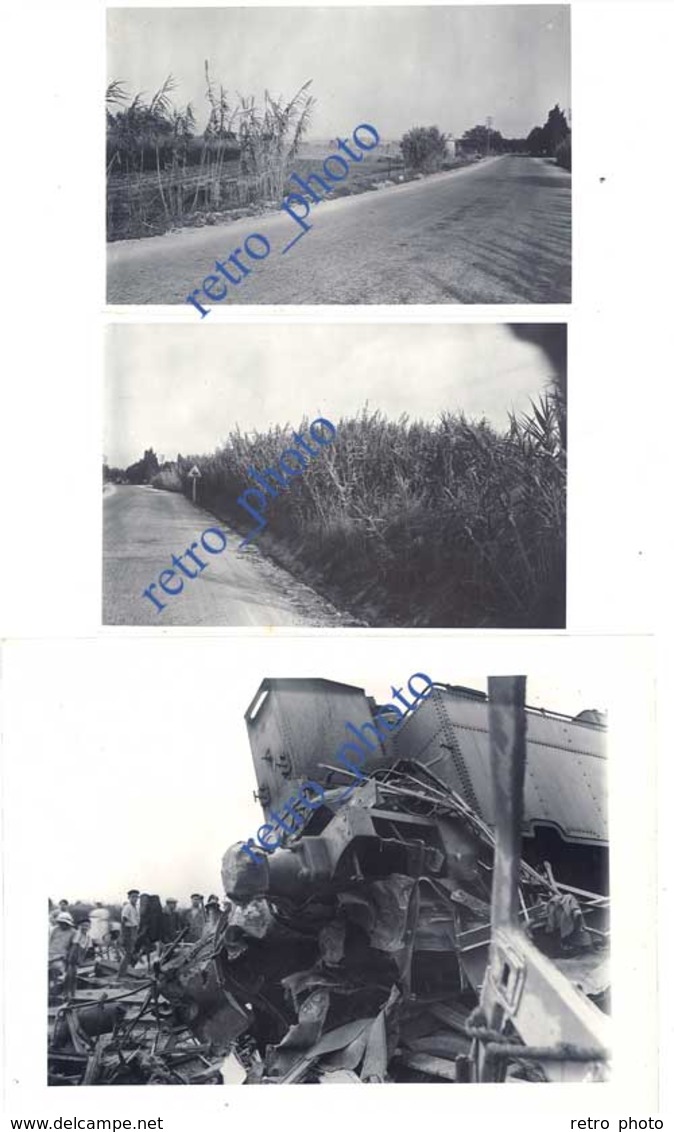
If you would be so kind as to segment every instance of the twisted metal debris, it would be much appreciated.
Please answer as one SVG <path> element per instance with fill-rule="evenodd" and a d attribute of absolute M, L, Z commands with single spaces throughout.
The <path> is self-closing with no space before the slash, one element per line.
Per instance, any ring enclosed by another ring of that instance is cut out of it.
<path fill-rule="evenodd" d="M 324 787 L 324 801 L 279 848 L 253 863 L 237 842 L 224 854 L 221 879 L 232 904 L 213 937 L 189 948 L 180 942 L 153 967 L 141 996 L 130 996 L 118 1021 L 109 1012 L 121 1006 L 110 998 L 90 1009 L 101 1011 L 98 1037 L 89 1032 L 79 1062 L 66 1062 L 63 1026 L 81 1044 L 87 1008 L 75 1001 L 59 1016 L 60 1040 L 52 1043 L 54 1064 L 62 1078 L 72 1070 L 100 1083 L 241 1081 L 246 1084 L 602 1080 L 607 1074 L 609 900 L 605 888 L 607 853 L 602 787 L 604 725 L 594 712 L 574 718 L 524 708 L 522 680 L 503 678 L 490 681 L 490 696 L 436 684 L 430 697 L 379 750 L 345 801 L 343 787 L 354 780 L 346 768 L 322 762 L 322 752 L 333 750 L 337 721 L 358 708 L 361 723 L 380 709 L 358 689 L 311 680 L 264 681 L 246 716 L 265 818 L 280 796 L 310 775 Z"/>

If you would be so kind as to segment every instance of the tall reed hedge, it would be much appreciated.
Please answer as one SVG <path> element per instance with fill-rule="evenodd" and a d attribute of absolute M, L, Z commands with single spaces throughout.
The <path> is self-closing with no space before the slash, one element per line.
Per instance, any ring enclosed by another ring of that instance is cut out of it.
<path fill-rule="evenodd" d="M 545 395 L 528 416 L 511 419 L 509 428 L 499 432 L 488 424 L 445 413 L 436 425 L 412 421 L 404 416 L 395 421 L 368 410 L 339 422 L 336 439 L 275 499 L 268 501 L 268 526 L 261 537 L 262 545 L 334 600 L 375 625 L 557 628 L 565 624 L 565 456 L 560 442 L 559 408 L 554 395 Z M 254 525 L 235 501 L 246 487 L 253 486 L 246 468 L 276 467 L 284 449 L 292 445 L 290 426 L 247 436 L 236 430 L 214 453 L 180 457 L 172 470 L 172 484 L 160 474 L 154 483 L 175 490 L 178 478 L 188 498 L 192 489 L 187 473 L 195 461 L 203 474 L 198 487 L 203 505 L 244 532 Z"/>
<path fill-rule="evenodd" d="M 202 136 L 196 137 L 196 116 L 191 103 L 180 109 L 172 100 L 178 84 L 171 74 L 149 100 L 142 92 L 130 97 L 122 80 L 113 80 L 106 89 L 107 238 L 112 239 L 155 234 L 212 210 L 281 199 L 291 162 L 296 156 L 308 128 L 316 101 L 309 93 L 311 80 L 305 82 L 288 102 L 265 91 L 263 102 L 258 106 L 253 96 L 238 95 L 237 105 L 231 105 L 226 89 L 212 81 L 207 60 L 205 64 L 205 94 L 210 113 Z"/>

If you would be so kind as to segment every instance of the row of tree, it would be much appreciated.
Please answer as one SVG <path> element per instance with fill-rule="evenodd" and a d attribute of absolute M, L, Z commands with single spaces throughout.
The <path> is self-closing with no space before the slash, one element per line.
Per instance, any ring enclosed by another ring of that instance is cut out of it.
<path fill-rule="evenodd" d="M 537 126 L 532 129 L 526 138 L 504 138 L 498 130 L 494 130 L 482 125 L 475 126 L 463 134 L 461 141 L 462 148 L 470 149 L 482 155 L 489 153 L 506 153 L 510 152 L 525 153 L 537 156 L 555 156 L 560 145 L 571 133 L 564 113 L 557 103 L 548 113 L 546 123 L 542 126 Z"/>
<path fill-rule="evenodd" d="M 160 466 L 160 461 L 153 449 L 149 448 L 144 453 L 142 458 L 124 469 L 110 466 L 104 461 L 103 468 L 103 483 L 127 483 L 137 485 L 150 484 L 154 476 L 158 473 Z"/>
<path fill-rule="evenodd" d="M 542 126 L 533 128 L 526 138 L 506 138 L 498 131 L 484 125 L 477 125 L 464 132 L 458 144 L 463 152 L 483 156 L 491 154 L 512 153 L 554 157 L 566 168 L 571 169 L 571 157 L 570 130 L 564 113 L 557 104 L 549 111 L 546 123 Z M 437 126 L 425 127 L 416 127 L 406 133 L 401 140 L 401 148 L 406 168 L 424 172 L 431 172 L 441 168 L 448 156 L 447 137 L 439 131 Z"/>

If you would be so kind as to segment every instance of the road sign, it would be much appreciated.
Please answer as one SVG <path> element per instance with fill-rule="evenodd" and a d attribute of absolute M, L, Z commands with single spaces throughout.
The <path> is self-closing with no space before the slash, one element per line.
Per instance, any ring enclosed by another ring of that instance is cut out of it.
<path fill-rule="evenodd" d="M 193 504 L 196 504 L 196 497 L 197 479 L 202 477 L 202 474 L 196 464 L 194 464 L 188 473 L 188 477 L 192 479 L 192 500 Z"/>

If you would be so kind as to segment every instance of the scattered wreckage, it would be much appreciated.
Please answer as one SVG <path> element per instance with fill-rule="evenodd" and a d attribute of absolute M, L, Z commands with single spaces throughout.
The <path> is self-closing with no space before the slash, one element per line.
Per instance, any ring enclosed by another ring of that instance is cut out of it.
<path fill-rule="evenodd" d="M 48 1040 L 48 1084 L 54 1085 L 222 1084 L 222 1058 L 214 1053 L 209 1042 L 199 1042 L 190 1025 L 193 1012 L 176 1009 L 159 990 L 163 970 L 181 954 L 181 960 L 193 967 L 198 960 L 195 952 L 200 946 L 212 959 L 211 939 L 193 946 L 181 943 L 184 931 L 144 973 L 129 971 L 122 981 L 116 978 L 119 964 L 99 959 L 78 969 L 75 992 L 65 1000 L 55 987 L 50 997 Z"/>
<path fill-rule="evenodd" d="M 429 697 L 368 755 L 367 769 L 344 801 L 345 787 L 355 782 L 347 769 L 323 760 L 342 741 L 345 718 L 362 726 L 385 710 L 358 688 L 316 679 L 265 679 L 245 715 L 265 821 L 307 777 L 322 785 L 325 797 L 275 851 L 253 862 L 237 842 L 224 854 L 221 878 L 232 905 L 213 936 L 191 947 L 177 943 L 154 964 L 142 1001 L 137 992 L 131 1017 L 113 1021 L 113 999 L 82 1008 L 76 1001 L 58 1017 L 63 1051 L 88 1027 L 87 1083 L 119 1083 L 120 1062 L 149 1083 L 322 1083 L 536 1081 L 602 1081 L 608 1073 L 609 912 L 604 720 L 594 711 L 573 718 L 524 706 L 524 678 L 497 677 L 489 680 L 489 695 L 436 682 Z M 130 1051 L 145 1024 L 147 1036 Z"/>

